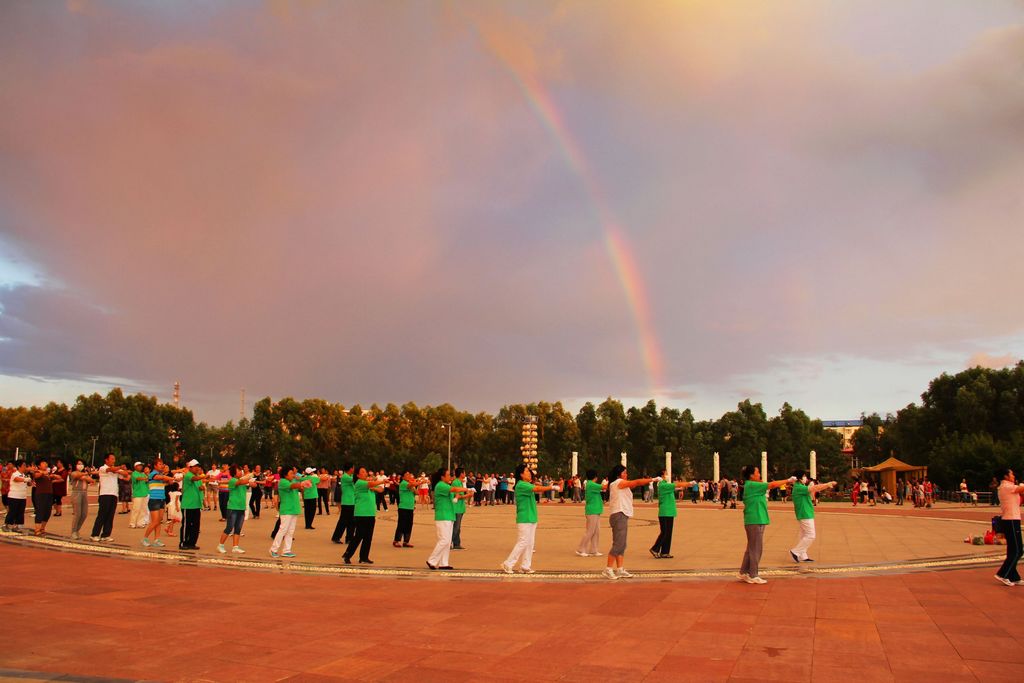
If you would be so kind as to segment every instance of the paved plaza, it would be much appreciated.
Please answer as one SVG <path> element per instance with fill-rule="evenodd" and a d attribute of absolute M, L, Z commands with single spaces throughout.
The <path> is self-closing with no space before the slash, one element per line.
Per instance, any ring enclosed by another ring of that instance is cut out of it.
<path fill-rule="evenodd" d="M 0 546 L 4 580 L 0 586 L 1 679 L 22 681 L 119 679 L 186 681 L 423 681 L 446 680 L 612 681 L 759 680 L 812 681 L 1019 681 L 1024 658 L 1024 589 L 1002 587 L 991 578 L 1000 548 L 967 546 L 960 537 L 983 531 L 991 510 L 941 506 L 931 510 L 821 506 L 816 566 L 849 570 L 838 574 L 783 574 L 794 529 L 787 505 L 774 505 L 764 564 L 781 570 L 762 587 L 723 578 L 701 578 L 695 570 L 719 568 L 732 573 L 742 551 L 740 513 L 687 503 L 681 503 L 672 561 L 653 560 L 645 551 L 653 536 L 654 509 L 639 506 L 626 561 L 638 580 L 593 580 L 603 558 L 577 558 L 572 552 L 580 532 L 581 508 L 570 505 L 542 505 L 536 567 L 546 571 L 532 577 L 470 571 L 494 566 L 511 546 L 514 536 L 511 508 L 472 509 L 466 516 L 465 551 L 453 553 L 453 563 L 468 571 L 445 574 L 418 570 L 434 536 L 426 509 L 418 512 L 413 549 L 392 549 L 390 513 L 380 515 L 374 547 L 375 568 L 389 568 L 400 577 L 337 575 L 339 549 L 328 540 L 336 517 L 317 517 L 315 531 L 300 531 L 295 546 L 303 565 L 330 564 L 336 575 L 311 575 L 284 565 L 266 572 L 270 514 L 245 525 L 253 572 L 216 565 L 217 513 L 204 513 L 201 556 L 209 563 L 160 562 L 158 557 L 134 554 L 138 532 L 128 529 L 125 515 L 117 518 L 114 547 L 37 541 L 5 535 Z M 978 568 L 926 571 L 912 564 L 903 570 L 879 568 L 880 561 L 916 561 L 937 557 L 974 558 Z M 653 580 L 667 563 L 681 572 L 676 579 Z M 165 550 L 165 560 L 188 554 Z"/>
<path fill-rule="evenodd" d="M 850 506 L 846 503 L 823 503 L 818 506 L 817 525 L 818 537 L 810 552 L 816 563 L 799 566 L 800 571 L 822 571 L 826 568 L 895 563 L 943 557 L 1002 554 L 1001 548 L 963 544 L 965 536 L 983 534 L 993 513 L 986 507 L 968 508 L 945 504 L 929 509 Z M 204 512 L 198 554 L 177 551 L 177 538 L 165 537 L 167 549 L 147 549 L 141 546 L 142 530 L 127 528 L 128 515 L 116 515 L 112 546 L 85 541 L 68 544 L 69 516 L 54 518 L 48 528 L 62 549 L 107 552 L 113 549 L 146 559 L 196 557 L 254 567 L 323 565 L 340 568 L 344 546 L 329 541 L 338 519 L 334 508 L 329 515 L 316 516 L 313 530 L 297 528 L 293 550 L 298 556 L 292 561 L 269 558 L 270 536 L 275 520 L 273 509 L 245 523 L 241 544 L 246 555 L 221 555 L 216 548 L 223 526 L 216 511 Z M 635 518 L 630 522 L 627 567 L 642 572 L 688 572 L 732 577 L 740 563 L 745 543 L 741 510 L 724 510 L 715 504 L 678 503 L 671 559 L 654 559 L 648 552 L 658 534 L 657 507 L 638 503 Z M 583 558 L 574 554 L 585 526 L 582 504 L 541 504 L 533 569 L 546 573 L 598 574 L 604 565 L 604 557 Z M 470 507 L 463 519 L 462 543 L 466 550 L 451 552 L 451 563 L 458 570 L 495 573 L 515 543 L 515 506 Z M 432 509 L 417 506 L 411 548 L 393 548 L 392 543 L 397 517 L 395 507 L 378 513 L 371 556 L 374 571 L 397 569 L 429 573 L 424 563 L 436 540 Z M 790 503 L 773 503 L 770 507 L 772 522 L 766 532 L 762 569 L 796 570 L 787 550 L 796 542 L 797 525 Z M 602 519 L 600 551 L 607 552 L 611 540 L 606 514 Z M 90 530 L 94 507 L 83 530 Z M 360 569 L 355 563 L 347 569 Z"/>

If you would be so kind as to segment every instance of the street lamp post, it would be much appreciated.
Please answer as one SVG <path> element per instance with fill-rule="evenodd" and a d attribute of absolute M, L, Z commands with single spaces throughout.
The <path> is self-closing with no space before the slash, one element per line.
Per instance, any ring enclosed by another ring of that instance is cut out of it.
<path fill-rule="evenodd" d="M 452 430 L 452 423 L 442 423 L 442 426 L 447 429 L 448 441 L 448 454 L 447 469 L 451 471 L 451 452 Z"/>
<path fill-rule="evenodd" d="M 91 437 L 92 443 L 92 453 L 90 467 L 94 467 L 95 455 L 96 445 L 98 440 L 98 436 Z"/>

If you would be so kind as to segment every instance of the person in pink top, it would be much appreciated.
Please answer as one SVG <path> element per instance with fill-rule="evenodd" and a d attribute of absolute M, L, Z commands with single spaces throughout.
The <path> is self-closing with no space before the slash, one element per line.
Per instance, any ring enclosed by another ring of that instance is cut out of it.
<path fill-rule="evenodd" d="M 1024 586 L 1017 568 L 1017 564 L 1024 554 L 1022 547 L 1021 520 L 1021 495 L 1024 491 L 1024 486 L 1016 483 L 1015 474 L 1011 468 L 1002 468 L 996 473 L 1000 480 L 998 495 L 1001 511 L 1001 530 L 1005 537 L 1007 550 L 1005 561 L 995 576 L 996 580 L 1008 586 Z"/>

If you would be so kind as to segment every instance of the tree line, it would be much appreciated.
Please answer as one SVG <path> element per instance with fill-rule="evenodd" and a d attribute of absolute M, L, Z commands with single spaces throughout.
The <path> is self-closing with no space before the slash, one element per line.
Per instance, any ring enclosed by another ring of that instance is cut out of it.
<path fill-rule="evenodd" d="M 744 464 L 759 464 L 761 451 L 769 452 L 769 476 L 778 476 L 807 465 L 809 451 L 816 451 L 820 479 L 848 479 L 850 458 L 841 452 L 841 437 L 787 402 L 776 415 L 768 416 L 761 404 L 745 400 L 716 420 L 696 420 L 691 411 L 658 406 L 654 400 L 628 409 L 610 396 L 599 404 L 587 403 L 574 415 L 559 402 L 505 405 L 496 414 L 464 412 L 447 403 L 436 406 L 398 405 L 345 406 L 320 399 L 263 398 L 254 405 L 252 417 L 218 427 L 195 421 L 192 411 L 159 402 L 155 397 L 112 390 L 106 395 L 79 396 L 73 405 L 51 403 L 43 407 L 0 408 L 0 454 L 11 458 L 17 446 L 25 455 L 91 459 L 95 440 L 96 452 L 146 460 L 159 453 L 172 461 L 195 457 L 206 465 L 227 460 L 272 466 L 285 462 L 335 468 L 345 461 L 365 463 L 377 469 L 431 471 L 447 461 L 450 429 L 452 463 L 474 471 L 509 472 L 520 460 L 521 426 L 526 416 L 536 416 L 538 425 L 538 471 L 552 475 L 569 474 L 571 452 L 578 452 L 580 469 L 609 470 L 626 451 L 631 472 L 654 475 L 664 464 L 665 452 L 673 453 L 673 471 L 686 477 L 711 478 L 713 452 L 720 453 L 721 473 L 736 477 Z M 892 455 L 913 464 L 929 466 L 932 478 L 950 488 L 966 475 L 972 487 L 984 487 L 998 464 L 1020 465 L 1024 433 L 1024 364 L 1001 370 L 974 369 L 933 379 L 919 404 L 911 404 L 891 416 L 867 415 L 853 439 L 854 454 L 862 464 L 874 464 Z"/>

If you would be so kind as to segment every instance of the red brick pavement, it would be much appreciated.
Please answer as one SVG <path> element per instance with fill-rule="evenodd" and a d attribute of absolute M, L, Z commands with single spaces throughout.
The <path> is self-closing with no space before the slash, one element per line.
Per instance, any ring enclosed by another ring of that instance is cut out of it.
<path fill-rule="evenodd" d="M 4 545 L 0 551 L 4 579 L 0 585 L 0 668 L 134 679 L 240 681 L 422 681 L 445 680 L 678 681 L 773 680 L 796 681 L 1024 681 L 1024 589 L 998 585 L 988 569 L 837 579 L 782 579 L 760 586 L 724 581 L 576 584 L 339 578 L 252 573 L 75 555 Z"/>

